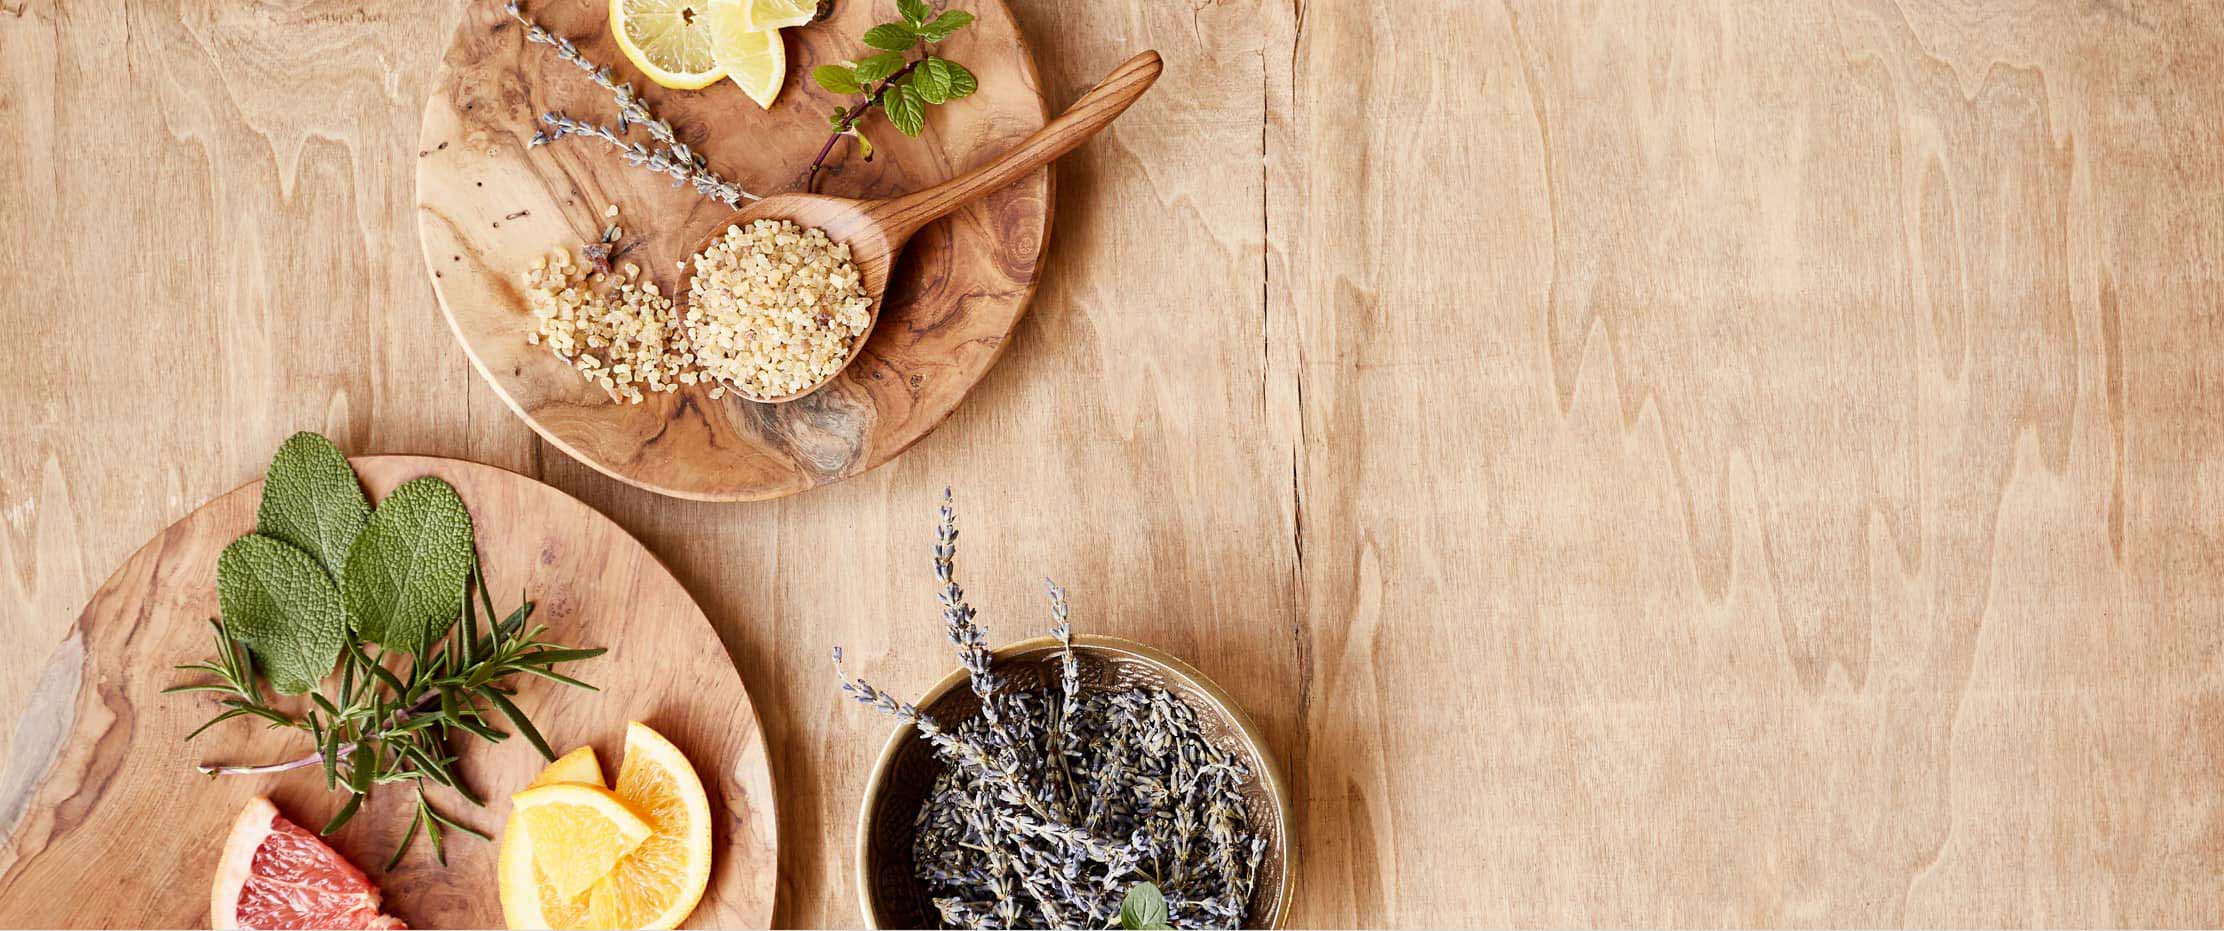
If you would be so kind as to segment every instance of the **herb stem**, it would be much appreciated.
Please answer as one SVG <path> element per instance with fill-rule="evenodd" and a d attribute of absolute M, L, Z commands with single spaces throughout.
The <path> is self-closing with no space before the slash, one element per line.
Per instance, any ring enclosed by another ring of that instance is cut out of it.
<path fill-rule="evenodd" d="M 251 765 L 236 764 L 228 765 L 197 764 L 196 769 L 204 775 L 219 776 L 275 774 L 318 765 L 325 759 L 322 752 L 283 762 Z M 381 729 L 356 741 L 341 745 L 335 754 L 336 759 L 352 753 L 358 745 L 383 739 L 387 733 L 415 715 L 433 707 L 438 701 L 436 694 L 422 700 L 412 707 L 396 712 Z"/>
<path fill-rule="evenodd" d="M 920 65 L 926 59 L 920 58 L 911 61 L 902 68 L 877 84 L 871 94 L 863 101 L 846 111 L 838 129 L 831 133 L 806 171 L 804 187 L 806 193 L 816 193 L 818 177 L 836 142 L 851 131 L 856 121 L 864 117 L 872 108 L 880 103 L 883 96 L 890 88 Z"/>

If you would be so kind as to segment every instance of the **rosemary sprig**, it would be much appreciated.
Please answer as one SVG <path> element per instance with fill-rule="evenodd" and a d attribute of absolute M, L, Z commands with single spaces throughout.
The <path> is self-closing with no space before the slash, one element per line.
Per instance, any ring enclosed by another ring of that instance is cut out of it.
<path fill-rule="evenodd" d="M 288 761 L 250 765 L 201 763 L 197 770 L 211 776 L 270 774 L 320 766 L 328 788 L 349 792 L 349 800 L 319 832 L 327 835 L 347 824 L 376 785 L 414 783 L 418 794 L 416 816 L 387 864 L 394 864 L 422 832 L 445 864 L 444 830 L 458 830 L 484 839 L 486 835 L 438 811 L 424 796 L 426 782 L 448 787 L 476 806 L 483 803 L 459 776 L 448 739 L 455 730 L 492 742 L 508 738 L 496 720 L 520 733 L 549 761 L 556 757 L 527 716 L 513 702 L 512 678 L 522 673 L 593 691 L 593 686 L 557 671 L 556 666 L 601 655 L 605 649 L 570 649 L 545 639 L 545 627 L 528 624 L 536 605 L 528 600 L 497 622 L 483 573 L 472 567 L 460 620 L 447 634 L 404 656 L 406 664 L 391 664 L 383 647 L 375 655 L 361 642 L 350 642 L 341 655 L 336 689 L 328 684 L 310 693 L 310 705 L 298 717 L 272 705 L 263 697 L 247 647 L 220 620 L 215 622 L 217 658 L 178 668 L 214 679 L 166 688 L 169 693 L 207 692 L 222 695 L 223 710 L 193 734 L 230 718 L 249 716 L 309 732 L 315 751 Z M 491 622 L 481 629 L 481 611 Z"/>

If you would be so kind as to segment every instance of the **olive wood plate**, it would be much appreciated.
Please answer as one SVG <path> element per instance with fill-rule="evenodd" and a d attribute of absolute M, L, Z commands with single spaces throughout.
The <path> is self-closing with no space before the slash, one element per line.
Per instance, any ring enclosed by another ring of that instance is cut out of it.
<path fill-rule="evenodd" d="M 206 777 L 193 770 L 195 761 L 260 763 L 292 759 L 309 751 L 306 734 L 265 729 L 251 719 L 227 720 L 186 744 L 185 736 L 220 710 L 210 694 L 163 695 L 161 689 L 189 679 L 171 666 L 204 660 L 215 651 L 207 620 L 218 613 L 214 565 L 224 546 L 255 527 L 260 481 L 221 496 L 164 530 L 124 562 L 93 597 L 32 687 L 0 788 L 0 927 L 206 927 L 210 884 L 228 828 L 249 798 L 268 793 L 285 815 L 313 831 L 335 813 L 345 796 L 327 791 L 315 766 L 278 775 Z M 755 710 L 716 632 L 674 577 L 637 541 L 601 514 L 554 488 L 496 467 L 435 457 L 379 456 L 351 460 L 374 502 L 405 480 L 431 474 L 452 484 L 470 509 L 497 610 L 508 613 L 522 590 L 539 605 L 532 619 L 567 646 L 608 646 L 610 653 L 560 668 L 599 687 L 592 693 L 521 675 L 515 700 L 559 752 L 590 743 L 614 779 L 627 720 L 639 719 L 670 738 L 692 761 L 712 799 L 714 856 L 711 884 L 688 922 L 691 927 L 769 927 L 774 899 L 778 835 L 770 766 Z M 378 787 L 359 814 L 327 841 L 380 884 L 386 909 L 413 927 L 502 927 L 493 843 L 451 833 L 444 868 L 421 836 L 393 872 L 379 869 L 409 823 L 415 798 L 409 785 Z M 488 804 L 481 809 L 436 786 L 427 796 L 445 813 L 492 835 L 502 829 L 510 795 L 524 788 L 545 762 L 521 736 L 494 744 L 457 735 L 461 775 Z"/>
<path fill-rule="evenodd" d="M 589 76 L 525 37 L 496 0 L 483 0 L 466 10 L 424 113 L 416 168 L 420 238 L 440 305 L 463 347 L 493 390 L 551 445 L 616 479 L 663 494 L 703 500 L 754 500 L 791 494 L 861 473 L 888 461 L 939 425 L 995 362 L 1032 296 L 1049 228 L 1052 187 L 1043 169 L 920 230 L 895 267 L 879 322 L 844 374 L 806 398 L 782 404 L 756 404 L 729 390 L 713 401 L 706 384 L 654 396 L 637 405 L 616 403 L 544 347 L 525 342 L 533 323 L 518 278 L 536 257 L 598 240 L 607 204 L 619 206 L 625 253 L 669 296 L 683 291 L 678 262 L 731 208 L 620 160 L 607 143 L 586 137 L 529 147 L 543 111 L 614 125 L 615 104 Z M 827 114 L 841 102 L 808 80 L 812 67 L 866 53 L 858 38 L 870 24 L 896 17 L 892 2 L 841 0 L 827 22 L 784 30 L 789 78 L 770 112 L 762 110 L 728 80 L 696 92 L 656 88 L 629 65 L 607 32 L 608 4 L 581 0 L 526 0 L 525 12 L 627 82 L 721 175 L 760 195 L 801 189 L 802 172 L 828 137 Z M 1047 121 L 1032 57 L 1001 0 L 967 0 L 978 20 L 941 45 L 940 52 L 977 73 L 978 93 L 933 109 L 921 137 L 904 138 L 876 113 L 865 126 L 879 153 L 867 163 L 846 143 L 838 147 L 820 192 L 869 200 L 925 188 L 1003 153 Z"/>

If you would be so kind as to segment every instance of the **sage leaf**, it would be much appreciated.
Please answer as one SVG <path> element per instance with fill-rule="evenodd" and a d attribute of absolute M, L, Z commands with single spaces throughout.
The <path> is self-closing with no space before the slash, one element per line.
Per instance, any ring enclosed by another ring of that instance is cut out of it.
<path fill-rule="evenodd" d="M 439 639 L 459 615 L 466 583 L 475 560 L 472 523 L 464 505 L 451 486 L 437 478 L 425 477 L 402 484 L 379 504 L 350 551 L 341 587 L 348 620 L 361 638 L 396 650 L 418 653 Z"/>
<path fill-rule="evenodd" d="M 812 71 L 813 80 L 821 87 L 833 93 L 846 96 L 861 93 L 863 88 L 859 83 L 852 68 L 840 65 L 820 65 Z M 835 120 L 837 128 L 840 118 L 844 115 L 843 111 L 837 110 Z"/>
<path fill-rule="evenodd" d="M 299 432 L 280 446 L 268 469 L 257 515 L 256 532 L 295 546 L 318 559 L 333 580 L 341 578 L 351 545 L 371 514 L 371 506 L 344 455 L 327 439 L 312 432 Z"/>
<path fill-rule="evenodd" d="M 915 32 L 921 38 L 930 43 L 938 43 L 945 40 L 956 31 L 974 22 L 974 14 L 961 10 L 947 10 L 933 21 L 916 27 Z"/>
<path fill-rule="evenodd" d="M 932 8 L 923 0 L 896 0 L 899 13 L 910 26 L 917 27 L 926 23 L 932 14 Z"/>
<path fill-rule="evenodd" d="M 882 103 L 891 124 L 900 132 L 908 136 L 918 136 L 923 129 L 925 103 L 919 92 L 907 83 L 890 87 L 883 97 Z"/>
<path fill-rule="evenodd" d="M 1142 882 L 1130 888 L 1122 904 L 1120 912 L 1120 926 L 1125 929 L 1168 929 L 1169 912 L 1163 895 L 1154 883 Z"/>
<path fill-rule="evenodd" d="M 217 581 L 220 609 L 226 629 L 248 646 L 275 690 L 283 694 L 298 694 L 309 690 L 331 670 L 346 642 L 346 619 L 339 590 L 313 556 L 275 537 L 251 534 L 235 540 L 219 555 Z"/>
<path fill-rule="evenodd" d="M 885 79 L 902 69 L 906 62 L 904 53 L 891 51 L 868 57 L 857 64 L 854 69 L 854 78 L 862 84 L 867 84 Z"/>
<path fill-rule="evenodd" d="M 907 25 L 900 23 L 884 23 L 872 27 L 863 35 L 862 40 L 866 45 L 878 49 L 893 51 L 907 50 L 918 41 L 918 35 Z"/>

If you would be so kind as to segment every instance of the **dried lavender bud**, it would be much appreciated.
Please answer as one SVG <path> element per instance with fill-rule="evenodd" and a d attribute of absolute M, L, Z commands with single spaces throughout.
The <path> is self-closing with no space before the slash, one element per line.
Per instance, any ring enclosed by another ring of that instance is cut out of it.
<path fill-rule="evenodd" d="M 557 36 L 527 16 L 516 0 L 504 4 L 505 12 L 523 26 L 527 42 L 550 47 L 559 59 L 576 66 L 613 97 L 619 116 L 614 129 L 591 124 L 575 124 L 578 129 L 537 132 L 528 144 L 535 146 L 545 145 L 573 134 L 598 137 L 621 150 L 621 157 L 629 164 L 673 176 L 676 183 L 690 185 L 699 193 L 732 206 L 759 198 L 709 170 L 708 161 L 679 140 L 672 124 L 654 114 L 628 83 L 617 81 L 608 67 L 589 61 L 569 38 Z M 642 126 L 662 147 L 658 151 L 623 139 L 621 135 L 634 125 Z M 548 124 L 552 117 L 564 119 L 561 114 L 543 114 L 541 120 Z"/>
<path fill-rule="evenodd" d="M 852 699 L 913 724 L 945 765 L 913 820 L 913 869 L 945 928 L 1111 927 L 1129 888 L 1147 880 L 1162 889 L 1174 927 L 1238 928 L 1247 914 L 1266 840 L 1253 829 L 1240 789 L 1252 774 L 1232 753 L 1207 741 L 1193 709 L 1159 687 L 1088 692 L 1082 688 L 1064 591 L 1046 579 L 1060 647 L 1056 684 L 1019 686 L 992 667 L 981 628 L 954 577 L 955 511 L 946 490 L 935 548 L 936 577 L 946 626 L 982 712 L 947 729 L 921 710 L 843 672 L 838 648 L 833 656 L 842 691 Z"/>

